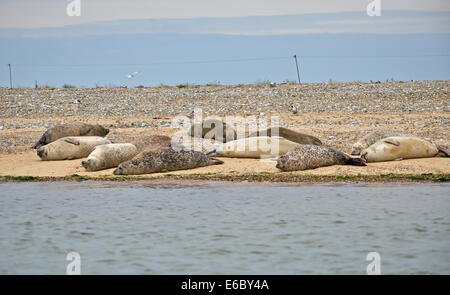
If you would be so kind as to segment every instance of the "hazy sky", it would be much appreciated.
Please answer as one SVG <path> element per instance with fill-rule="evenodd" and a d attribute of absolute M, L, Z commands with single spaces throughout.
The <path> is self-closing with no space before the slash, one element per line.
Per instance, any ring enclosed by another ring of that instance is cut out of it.
<path fill-rule="evenodd" d="M 301 80 L 305 82 L 383 80 L 393 78 L 401 80 L 450 79 L 450 0 L 381 0 L 381 17 L 369 17 L 365 11 L 371 0 L 160 0 L 81 0 L 81 16 L 67 16 L 66 7 L 73 0 L 0 0 L 0 86 L 9 85 L 9 71 L 8 64 L 12 64 L 14 85 L 33 86 L 36 80 L 41 85 L 60 85 L 70 83 L 78 86 L 113 85 L 148 85 L 189 83 L 202 84 L 217 81 L 226 84 L 250 83 L 262 80 L 281 82 L 285 79 L 298 79 L 292 55 L 296 54 L 299 58 Z M 141 73 L 129 80 L 126 75 L 136 71 Z"/>
<path fill-rule="evenodd" d="M 183 18 L 218 17 L 261 16 L 291 14 L 322 13 L 331 13 L 349 11 L 360 11 L 364 14 L 368 4 L 371 0 L 247 0 L 132 0 L 80 0 L 81 6 L 81 16 L 69 17 L 66 13 L 66 6 L 73 0 L 0 0 L 0 28 L 26 28 L 53 27 L 90 22 L 110 20 L 147 18 Z M 381 0 L 381 10 L 401 10 L 450 11 L 450 1 L 446 0 Z"/>

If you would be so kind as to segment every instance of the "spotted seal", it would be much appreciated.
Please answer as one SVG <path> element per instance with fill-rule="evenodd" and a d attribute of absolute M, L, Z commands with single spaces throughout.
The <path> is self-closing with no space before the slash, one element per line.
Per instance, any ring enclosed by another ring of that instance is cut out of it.
<path fill-rule="evenodd" d="M 117 169 L 113 170 L 115 175 L 128 175 L 145 174 L 178 170 L 192 169 L 194 168 L 219 164 L 223 164 L 223 162 L 217 159 L 212 158 L 201 152 L 189 150 L 183 150 L 177 151 L 171 148 L 166 148 L 159 150 L 148 150 L 141 153 L 136 156 L 131 160 L 120 164 Z"/>
<path fill-rule="evenodd" d="M 361 157 L 368 162 L 376 162 L 389 161 L 401 159 L 423 158 L 441 155 L 448 157 L 450 153 L 442 147 L 436 145 L 424 139 L 417 137 L 407 137 L 395 136 L 381 139 L 374 144 L 362 151 Z"/>
<path fill-rule="evenodd" d="M 88 171 L 96 171 L 116 167 L 121 163 L 129 160 L 138 154 L 136 147 L 130 143 L 115 143 L 113 144 L 107 144 L 96 146 L 94 150 L 90 153 L 87 159 L 82 161 L 82 166 Z"/>
<path fill-rule="evenodd" d="M 309 145 L 298 145 L 284 155 L 283 155 L 278 158 L 276 167 L 283 171 L 291 171 L 313 169 L 326 166 L 337 165 L 344 165 L 367 166 L 362 158 L 353 158 L 337 150 L 328 147 L 308 144 Z"/>
<path fill-rule="evenodd" d="M 95 136 L 81 136 L 79 137 L 64 137 L 57 140 L 41 147 L 37 149 L 37 154 L 41 159 L 45 161 L 54 160 L 67 160 L 87 157 L 94 149 L 97 145 L 109 144 L 112 142 L 106 138 Z"/>
<path fill-rule="evenodd" d="M 38 141 L 33 147 L 35 149 L 55 141 L 59 139 L 64 137 L 75 136 L 97 136 L 104 137 L 109 133 L 109 129 L 106 128 L 98 124 L 89 124 L 81 122 L 72 122 L 74 123 L 60 124 L 56 125 L 48 129 L 44 133 Z"/>

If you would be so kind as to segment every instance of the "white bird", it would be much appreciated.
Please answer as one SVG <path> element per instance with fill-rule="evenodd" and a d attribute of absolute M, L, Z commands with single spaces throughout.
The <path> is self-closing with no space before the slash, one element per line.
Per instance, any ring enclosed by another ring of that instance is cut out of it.
<path fill-rule="evenodd" d="M 297 114 L 298 112 L 298 111 L 297 107 L 296 107 L 292 105 L 291 104 L 290 109 L 293 114 Z"/>
<path fill-rule="evenodd" d="M 127 75 L 127 79 L 128 77 L 129 79 L 134 77 L 135 76 L 141 72 L 134 72 L 132 73 Z"/>
<path fill-rule="evenodd" d="M 193 110 L 188 114 L 187 113 L 187 117 L 190 119 L 193 119 L 195 115 L 195 112 Z"/>

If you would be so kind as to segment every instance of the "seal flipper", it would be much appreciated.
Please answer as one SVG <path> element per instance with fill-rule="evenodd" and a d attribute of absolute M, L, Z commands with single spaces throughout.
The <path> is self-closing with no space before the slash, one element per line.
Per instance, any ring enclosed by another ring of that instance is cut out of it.
<path fill-rule="evenodd" d="M 450 151 L 445 147 L 441 145 L 436 145 L 436 146 L 438 150 L 438 155 L 437 153 L 436 157 L 450 157 Z"/>
<path fill-rule="evenodd" d="M 348 157 L 347 161 L 345 163 L 346 165 L 363 166 L 368 166 L 363 158 L 356 158 Z"/>
<path fill-rule="evenodd" d="M 64 138 L 64 141 L 68 143 L 76 145 L 80 145 L 80 144 L 79 140 L 72 138 Z"/>
<path fill-rule="evenodd" d="M 401 143 L 397 140 L 393 138 L 386 138 L 382 140 L 386 143 L 387 143 L 397 146 L 401 145 L 399 144 Z"/>
<path fill-rule="evenodd" d="M 224 163 L 224 162 L 218 159 L 214 158 L 209 158 L 211 166 L 212 165 L 219 165 Z"/>
<path fill-rule="evenodd" d="M 217 155 L 216 150 L 215 148 L 214 150 L 212 150 L 206 153 L 206 155 L 210 156 L 213 155 L 211 156 L 216 156 Z"/>
<path fill-rule="evenodd" d="M 32 147 L 32 149 L 36 149 L 36 150 L 40 148 L 42 146 L 43 146 L 40 140 Z"/>
<path fill-rule="evenodd" d="M 42 146 L 46 145 L 46 134 L 42 135 L 40 139 L 37 142 L 32 148 L 34 149 L 38 149 Z"/>

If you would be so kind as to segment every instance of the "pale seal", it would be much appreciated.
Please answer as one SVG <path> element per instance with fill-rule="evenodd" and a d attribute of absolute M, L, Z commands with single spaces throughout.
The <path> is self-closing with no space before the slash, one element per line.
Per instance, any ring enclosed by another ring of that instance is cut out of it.
<path fill-rule="evenodd" d="M 104 144 L 110 144 L 111 142 L 107 138 L 95 136 L 81 136 L 79 137 L 67 137 L 61 138 L 53 142 L 46 145 L 42 146 L 37 150 L 37 154 L 41 159 L 45 161 L 54 160 L 65 160 L 81 158 L 87 157 L 94 149 L 96 146 Z"/>
<path fill-rule="evenodd" d="M 216 155 L 225 157 L 242 158 L 260 158 L 278 156 L 286 153 L 299 144 L 288 140 L 282 137 L 258 136 L 260 137 L 253 137 L 243 138 L 225 143 L 219 146 L 216 151 Z"/>
<path fill-rule="evenodd" d="M 232 126 L 228 125 L 220 119 L 207 119 L 202 121 L 202 123 L 197 123 L 192 125 L 189 131 L 189 135 L 193 137 L 198 137 L 210 139 L 214 139 L 220 142 L 225 142 L 237 139 L 237 135 L 235 130 Z"/>
<path fill-rule="evenodd" d="M 37 149 L 42 146 L 48 144 L 57 140 L 64 137 L 73 136 L 97 136 L 104 137 L 109 133 L 109 129 L 105 128 L 98 124 L 94 125 L 80 122 L 75 122 L 71 123 L 63 124 L 56 125 L 46 130 L 39 140 L 32 148 Z"/>
<path fill-rule="evenodd" d="M 129 160 L 138 154 L 136 147 L 130 143 L 116 143 L 114 144 L 107 144 L 96 146 L 94 150 L 90 153 L 87 159 L 82 161 L 82 165 L 86 170 L 91 171 L 96 171 L 116 167 L 121 163 Z"/>
<path fill-rule="evenodd" d="M 362 151 L 378 141 L 384 138 L 392 136 L 402 136 L 413 137 L 414 135 L 404 133 L 400 131 L 394 130 L 377 130 L 379 131 L 374 131 L 369 133 L 360 139 L 360 140 L 353 144 L 352 148 L 351 155 L 359 155 Z"/>
<path fill-rule="evenodd" d="M 313 145 L 298 145 L 284 155 L 283 155 L 278 158 L 276 167 L 283 171 L 291 171 L 313 169 L 326 166 L 337 165 L 344 165 L 367 166 L 362 158 L 353 158 L 335 149 L 323 146 Z"/>
<path fill-rule="evenodd" d="M 122 163 L 114 171 L 114 175 L 130 175 L 145 174 L 178 170 L 182 170 L 219 164 L 223 164 L 223 162 L 217 159 L 212 158 L 201 152 L 195 151 L 185 151 L 187 150 L 176 151 L 170 148 L 166 148 L 158 151 L 152 150 L 143 152 L 134 157 L 132 160 Z"/>
<path fill-rule="evenodd" d="M 364 150 L 363 151 L 361 157 L 368 162 L 376 162 L 389 161 L 401 159 L 423 158 L 439 156 L 440 152 L 446 156 L 449 156 L 448 152 L 442 148 L 424 139 L 417 137 L 404 137 L 397 136 L 384 138 Z"/>
<path fill-rule="evenodd" d="M 290 141 L 300 144 L 305 144 L 322 145 L 322 142 L 317 138 L 313 136 L 301 133 L 282 127 L 277 127 L 278 129 L 278 134 L 276 134 L 277 132 L 276 128 L 273 127 L 265 130 L 261 130 L 250 134 L 249 137 L 262 136 L 276 136 L 282 137 Z"/>

